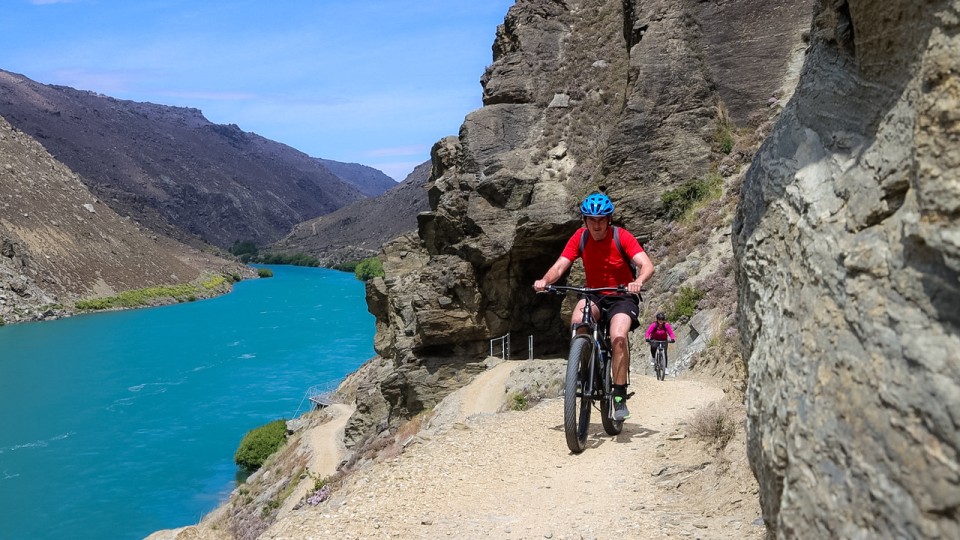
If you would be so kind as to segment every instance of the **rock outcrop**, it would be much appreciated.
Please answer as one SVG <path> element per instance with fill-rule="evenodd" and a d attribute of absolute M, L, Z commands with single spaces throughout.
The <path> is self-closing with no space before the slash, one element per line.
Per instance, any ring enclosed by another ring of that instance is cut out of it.
<path fill-rule="evenodd" d="M 512 333 L 515 353 L 526 348 L 527 336 L 532 334 L 541 354 L 557 353 L 565 346 L 565 326 L 558 314 L 559 300 L 535 295 L 530 286 L 552 263 L 578 222 L 577 205 L 585 194 L 604 185 L 617 204 L 619 219 L 641 237 L 648 236 L 662 216 L 662 193 L 705 177 L 720 159 L 714 140 L 719 124 L 729 118 L 723 104 L 728 94 L 737 101 L 737 115 L 755 105 L 762 108 L 781 88 L 809 20 L 809 1 L 737 2 L 737 9 L 702 2 L 520 0 L 510 9 L 493 45 L 494 62 L 482 77 L 484 107 L 469 114 L 456 137 L 443 139 L 433 147 L 429 194 L 431 211 L 420 215 L 417 235 L 407 235 L 386 246 L 382 256 L 386 277 L 368 285 L 368 305 L 377 318 L 376 351 L 395 365 L 395 372 L 379 382 L 379 394 L 365 393 L 371 401 L 387 400 L 394 422 L 431 406 L 481 368 L 492 338 Z M 740 44 L 741 58 L 750 59 L 751 66 L 722 66 L 723 44 L 738 21 L 717 22 L 728 12 L 750 17 L 755 34 Z M 749 71 L 753 85 L 718 84 L 714 78 L 740 76 Z M 750 121 L 745 113 L 732 119 L 745 125 Z"/>
<path fill-rule="evenodd" d="M 819 1 L 811 33 L 811 45 L 797 90 L 747 175 L 734 231 L 740 295 L 740 329 L 749 369 L 748 426 L 750 462 L 760 483 L 763 514 L 769 528 L 777 538 L 960 538 L 960 363 L 960 67 L 960 1 Z"/>

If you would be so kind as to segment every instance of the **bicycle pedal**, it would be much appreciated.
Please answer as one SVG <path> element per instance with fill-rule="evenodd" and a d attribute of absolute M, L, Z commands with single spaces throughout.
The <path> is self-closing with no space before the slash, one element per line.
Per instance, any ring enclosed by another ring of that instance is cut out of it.
<path fill-rule="evenodd" d="M 626 399 L 630 399 L 635 393 L 636 392 L 630 392 L 626 395 Z"/>

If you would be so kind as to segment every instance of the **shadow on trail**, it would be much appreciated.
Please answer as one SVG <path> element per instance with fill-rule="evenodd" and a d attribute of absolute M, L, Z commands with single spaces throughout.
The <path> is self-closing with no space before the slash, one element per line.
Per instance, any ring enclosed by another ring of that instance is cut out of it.
<path fill-rule="evenodd" d="M 623 444 L 631 443 L 635 438 L 644 439 L 661 432 L 635 424 L 624 423 L 620 434 L 616 435 L 610 435 L 605 432 L 601 423 L 591 423 L 586 444 L 587 449 L 600 447 L 607 442 L 613 442 Z M 551 428 L 553 431 L 564 432 L 564 426 L 561 424 Z"/>

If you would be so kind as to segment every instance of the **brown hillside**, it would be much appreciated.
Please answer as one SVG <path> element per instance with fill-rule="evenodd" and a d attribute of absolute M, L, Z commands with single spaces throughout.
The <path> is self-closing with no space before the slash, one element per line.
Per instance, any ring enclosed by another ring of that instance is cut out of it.
<path fill-rule="evenodd" d="M 318 259 L 325 267 L 378 255 L 383 244 L 402 234 L 416 231 L 418 214 L 428 210 L 426 185 L 431 165 L 429 161 L 417 166 L 405 180 L 386 192 L 374 198 L 361 200 L 334 212 L 297 225 L 287 236 L 268 248 L 270 252 L 289 253 L 305 253 Z"/>
<path fill-rule="evenodd" d="M 12 125 L 38 140 L 54 157 L 75 171 L 97 198 L 123 216 L 129 216 L 153 231 L 196 244 L 196 238 L 221 247 L 229 247 L 237 240 L 252 240 L 262 245 L 286 235 L 292 225 L 333 211 L 365 197 L 357 188 L 328 171 L 320 161 L 287 146 L 244 131 L 237 126 L 211 124 L 199 110 L 120 100 L 67 87 L 42 85 L 20 75 L 0 70 L 0 114 Z"/>
<path fill-rule="evenodd" d="M 78 175 L 51 156 L 41 145 L 0 118 L 0 321 L 11 322 L 57 316 L 77 298 L 111 295 L 121 291 L 149 286 L 185 283 L 224 273 L 251 275 L 249 269 L 157 234 L 116 213 L 88 190 Z"/>

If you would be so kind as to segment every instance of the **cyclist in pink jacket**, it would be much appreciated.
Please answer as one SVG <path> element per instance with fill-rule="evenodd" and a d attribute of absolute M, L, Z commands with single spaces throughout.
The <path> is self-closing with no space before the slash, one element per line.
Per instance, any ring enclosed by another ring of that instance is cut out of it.
<path fill-rule="evenodd" d="M 645 334 L 645 339 L 651 346 L 651 360 L 655 359 L 657 345 L 650 340 L 667 341 L 672 343 L 676 340 L 674 332 L 670 324 L 665 321 L 665 314 L 659 311 L 656 315 L 656 321 L 649 326 Z M 665 359 L 667 352 L 666 345 L 664 349 Z"/>

